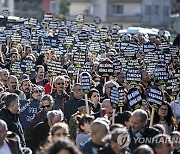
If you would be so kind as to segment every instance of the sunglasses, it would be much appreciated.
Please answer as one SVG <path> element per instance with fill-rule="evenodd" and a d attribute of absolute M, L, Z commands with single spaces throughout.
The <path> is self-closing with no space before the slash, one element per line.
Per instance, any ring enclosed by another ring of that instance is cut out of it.
<path fill-rule="evenodd" d="M 46 106 L 41 106 L 43 109 L 48 108 L 52 105 L 44 105 Z"/>
<path fill-rule="evenodd" d="M 55 83 L 58 85 L 64 85 L 64 83 Z"/>
<path fill-rule="evenodd" d="M 61 136 L 67 136 L 69 134 L 65 133 L 58 133 L 56 134 L 53 135 L 60 137 Z"/>
<path fill-rule="evenodd" d="M 42 93 L 42 90 L 34 90 L 34 93 Z"/>

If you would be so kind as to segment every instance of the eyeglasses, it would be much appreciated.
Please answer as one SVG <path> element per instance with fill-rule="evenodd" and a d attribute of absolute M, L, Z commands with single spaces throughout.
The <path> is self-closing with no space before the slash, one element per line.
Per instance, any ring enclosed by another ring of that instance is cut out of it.
<path fill-rule="evenodd" d="M 45 105 L 40 107 L 44 108 L 42 109 L 48 108 L 52 105 Z"/>
<path fill-rule="evenodd" d="M 64 83 L 55 83 L 58 85 L 64 85 Z"/>
<path fill-rule="evenodd" d="M 34 93 L 42 93 L 42 90 L 34 90 Z"/>
<path fill-rule="evenodd" d="M 58 133 L 56 134 L 53 135 L 60 137 L 61 136 L 67 136 L 69 134 L 65 133 Z"/>

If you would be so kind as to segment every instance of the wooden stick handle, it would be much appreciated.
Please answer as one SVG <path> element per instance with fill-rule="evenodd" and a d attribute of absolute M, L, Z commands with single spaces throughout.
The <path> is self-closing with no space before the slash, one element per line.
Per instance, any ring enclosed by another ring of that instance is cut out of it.
<path fill-rule="evenodd" d="M 153 123 L 154 116 L 155 110 L 155 108 L 152 108 L 152 110 L 150 122 L 150 127 L 152 127 Z"/>
<path fill-rule="evenodd" d="M 91 114 L 89 112 L 88 97 L 87 94 L 85 94 L 86 109 L 87 115 Z"/>

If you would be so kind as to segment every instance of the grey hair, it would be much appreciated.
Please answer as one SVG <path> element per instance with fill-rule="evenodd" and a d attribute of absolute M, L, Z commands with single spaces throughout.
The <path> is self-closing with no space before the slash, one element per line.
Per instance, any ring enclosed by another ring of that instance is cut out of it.
<path fill-rule="evenodd" d="M 54 104 L 54 101 L 52 96 L 47 94 L 48 95 L 44 95 L 41 100 L 40 103 L 41 105 L 42 103 L 42 101 L 46 101 L 46 100 L 50 102 L 50 104 Z"/>
<path fill-rule="evenodd" d="M 7 72 L 8 76 L 9 76 L 10 73 L 9 70 L 5 69 L 1 69 L 0 72 L 0 73 Z"/>
<path fill-rule="evenodd" d="M 4 120 L 0 119 L 0 126 L 1 126 L 6 130 L 8 130 L 7 124 Z"/>
<path fill-rule="evenodd" d="M 80 83 L 76 83 L 72 86 L 72 90 L 73 92 L 76 87 L 77 86 L 81 86 L 81 84 Z"/>
<path fill-rule="evenodd" d="M 65 77 L 64 76 L 60 76 L 60 75 L 56 77 L 55 80 L 56 82 L 59 78 L 59 80 L 63 80 L 64 84 L 65 82 Z"/>
<path fill-rule="evenodd" d="M 135 110 L 132 114 L 132 116 L 139 116 L 140 117 L 142 122 L 144 122 L 148 120 L 148 116 L 147 112 L 141 109 L 139 109 Z"/>
<path fill-rule="evenodd" d="M 51 110 L 53 111 L 48 111 L 47 116 L 48 119 L 51 120 L 55 117 L 59 116 L 59 120 L 61 120 L 59 122 L 63 121 L 64 117 L 64 115 L 62 111 L 60 110 Z"/>

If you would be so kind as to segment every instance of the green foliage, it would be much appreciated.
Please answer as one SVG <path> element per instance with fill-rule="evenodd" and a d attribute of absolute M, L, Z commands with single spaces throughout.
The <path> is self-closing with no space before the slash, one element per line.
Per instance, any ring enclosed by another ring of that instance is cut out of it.
<path fill-rule="evenodd" d="M 63 15 L 65 15 L 69 10 L 69 5 L 67 1 L 65 0 L 59 0 L 59 13 Z"/>

